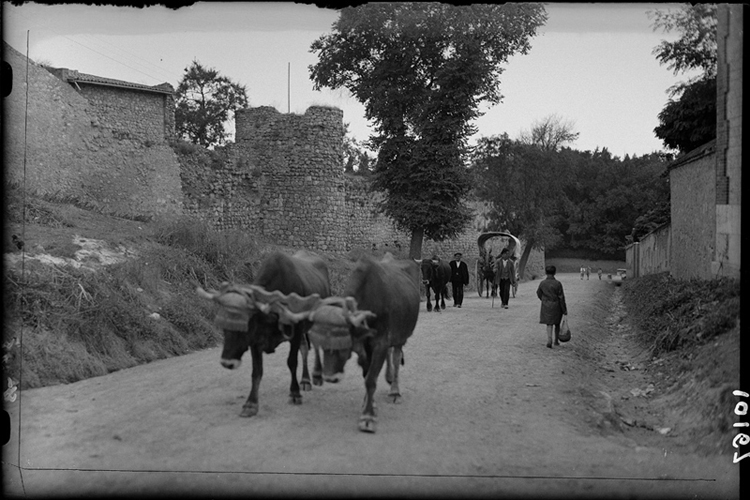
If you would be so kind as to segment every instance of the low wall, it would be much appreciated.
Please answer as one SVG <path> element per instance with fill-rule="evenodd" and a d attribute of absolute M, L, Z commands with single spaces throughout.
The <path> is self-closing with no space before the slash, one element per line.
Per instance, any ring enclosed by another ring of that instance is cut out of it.
<path fill-rule="evenodd" d="M 668 223 L 657 228 L 646 235 L 638 242 L 632 243 L 626 247 L 626 265 L 628 276 L 634 278 L 651 274 L 667 272 L 671 271 L 671 254 L 672 250 L 671 237 L 671 225 Z"/>

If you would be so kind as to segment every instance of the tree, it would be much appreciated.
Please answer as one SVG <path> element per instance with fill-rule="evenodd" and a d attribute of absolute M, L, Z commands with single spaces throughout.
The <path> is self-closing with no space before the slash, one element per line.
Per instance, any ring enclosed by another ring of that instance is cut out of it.
<path fill-rule="evenodd" d="M 554 224 L 561 208 L 563 192 L 558 188 L 563 177 L 556 150 L 510 140 L 507 134 L 485 138 L 480 138 L 475 149 L 472 168 L 475 177 L 476 195 L 482 200 L 490 202 L 492 207 L 489 214 L 491 221 L 488 230 L 506 230 L 527 241 L 519 264 L 519 274 L 523 277 L 524 269 L 532 248 L 555 245 L 562 236 Z"/>
<path fill-rule="evenodd" d="M 565 205 L 558 229 L 565 233 L 561 247 L 582 250 L 600 255 L 622 256 L 622 248 L 635 226 L 652 228 L 667 220 L 663 217 L 668 215 L 669 191 L 668 179 L 664 176 L 665 160 L 656 154 L 633 157 L 625 161 L 613 158 L 605 148 L 600 152 L 581 152 L 566 150 L 562 152 L 566 157 L 567 170 L 565 178 L 560 187 L 565 193 Z M 666 203 L 667 213 L 662 212 Z"/>
<path fill-rule="evenodd" d="M 185 73 L 176 90 L 175 126 L 178 135 L 193 143 L 208 147 L 224 144 L 229 135 L 226 131 L 224 123 L 233 118 L 235 110 L 247 107 L 248 103 L 247 91 L 244 86 L 231 82 L 228 78 L 219 75 L 218 70 L 204 67 L 195 59 L 189 67 L 185 69 Z"/>
<path fill-rule="evenodd" d="M 343 10 L 331 33 L 313 42 L 310 50 L 318 54 L 319 62 L 309 68 L 315 89 L 346 87 L 365 107 L 365 116 L 375 124 L 376 135 L 370 140 L 379 153 L 374 170 L 373 189 L 386 194 L 379 208 L 401 229 L 412 233 L 410 256 L 420 257 L 423 236 L 438 241 L 458 235 L 472 218 L 464 199 L 472 186 L 464 164 L 467 153 L 467 138 L 475 132 L 470 122 L 482 114 L 477 110 L 481 102 L 500 103 L 499 77 L 503 70 L 501 66 L 514 53 L 526 54 L 530 47 L 529 39 L 546 20 L 546 12 L 540 4 L 478 4 L 459 8 L 445 3 L 371 3 Z"/>
<path fill-rule="evenodd" d="M 523 143 L 538 146 L 545 150 L 551 151 L 555 151 L 565 144 L 573 142 L 579 137 L 580 133 L 574 131 L 574 123 L 569 120 L 564 121 L 561 117 L 555 114 L 551 114 L 544 118 L 535 122 L 530 131 L 525 131 L 520 134 L 519 140 Z"/>
<path fill-rule="evenodd" d="M 366 145 L 358 141 L 351 134 L 349 128 L 349 123 L 344 123 L 343 155 L 345 163 L 344 170 L 350 173 L 355 172 L 363 174 L 369 174 L 371 159 L 366 149 Z"/>
<path fill-rule="evenodd" d="M 687 152 L 700 146 L 716 137 L 716 77 L 701 79 L 685 85 L 681 89 L 681 96 L 678 100 L 670 99 L 658 116 L 659 124 L 654 130 L 656 136 L 662 140 L 665 147 L 683 152 Z"/>
<path fill-rule="evenodd" d="M 661 64 L 665 64 L 676 74 L 692 70 L 700 70 L 702 75 L 671 87 L 668 91 L 671 99 L 659 114 L 660 125 L 654 129 L 655 135 L 664 142 L 665 147 L 685 152 L 689 151 L 715 138 L 716 105 L 717 31 L 717 4 L 694 4 L 685 6 L 676 12 L 650 11 L 648 16 L 654 20 L 653 25 L 654 30 L 661 29 L 666 32 L 677 31 L 681 33 L 680 39 L 671 42 L 663 40 L 652 52 Z"/>

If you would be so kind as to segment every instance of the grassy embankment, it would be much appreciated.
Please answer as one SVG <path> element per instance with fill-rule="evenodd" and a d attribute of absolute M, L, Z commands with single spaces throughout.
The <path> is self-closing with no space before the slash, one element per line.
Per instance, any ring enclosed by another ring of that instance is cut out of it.
<path fill-rule="evenodd" d="M 19 349 L 10 349 L 5 372 L 21 378 L 21 389 L 71 382 L 162 358 L 216 345 L 218 338 L 210 323 L 212 305 L 194 293 L 196 284 L 211 287 L 230 277 L 249 278 L 253 270 L 243 264 L 258 257 L 258 250 L 253 241 L 241 233 L 218 234 L 208 231 L 200 223 L 184 220 L 155 223 L 153 230 L 155 244 L 144 244 L 139 250 L 139 257 L 93 271 L 66 266 L 53 266 L 29 260 L 24 277 L 16 266 L 8 268 L 5 275 L 5 342 L 14 337 L 23 339 L 23 362 L 18 358 Z"/>
<path fill-rule="evenodd" d="M 624 301 L 641 345 L 650 351 L 652 358 L 649 369 L 655 382 L 660 382 L 664 390 L 657 398 L 658 404 L 667 409 L 682 434 L 686 435 L 694 449 L 706 454 L 720 453 L 730 454 L 735 450 L 730 446 L 737 430 L 732 427 L 737 418 L 733 411 L 738 399 L 732 392 L 740 388 L 740 284 L 738 279 L 693 280 L 677 281 L 665 273 L 625 281 L 622 287 Z"/>
<path fill-rule="evenodd" d="M 97 209 L 75 199 L 40 198 L 30 197 L 26 200 L 25 231 L 27 237 L 25 271 L 22 276 L 20 264 L 6 266 L 4 277 L 4 302 L 3 371 L 24 389 L 72 382 L 148 362 L 218 345 L 221 336 L 212 325 L 215 308 L 210 302 L 197 296 L 194 287 L 215 288 L 223 281 L 252 282 L 264 256 L 277 249 L 288 253 L 293 250 L 256 241 L 252 235 L 243 231 L 213 231 L 201 222 L 184 217 L 135 222 L 104 215 Z M 33 258 L 41 255 L 71 259 L 80 248 L 71 241 L 75 234 L 108 241 L 114 247 L 124 244 L 138 254 L 121 263 L 93 266 L 96 270 L 41 262 Z M 328 262 L 333 293 L 340 293 L 358 252 L 354 251 L 347 256 L 323 256 Z M 9 232 L 21 234 L 21 198 L 10 195 L 6 214 Z M 6 234 L 6 252 L 21 254 L 9 244 L 10 234 Z M 127 234 L 126 221 L 136 228 Z"/>

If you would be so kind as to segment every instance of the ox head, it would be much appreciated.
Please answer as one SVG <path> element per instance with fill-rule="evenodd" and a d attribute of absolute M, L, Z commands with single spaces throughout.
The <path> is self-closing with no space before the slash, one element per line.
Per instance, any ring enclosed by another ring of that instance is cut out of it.
<path fill-rule="evenodd" d="M 206 291 L 198 286 L 197 292 L 200 296 L 215 301 L 220 307 L 214 322 L 223 330 L 224 342 L 221 358 L 221 365 L 229 369 L 239 368 L 241 361 L 241 357 L 249 348 L 251 341 L 273 348 L 280 341 L 290 339 L 293 334 L 291 323 L 280 318 L 279 303 L 286 301 L 288 310 L 297 311 L 312 303 L 319 301 L 320 297 L 316 294 L 308 297 L 301 297 L 297 294 L 285 295 L 278 291 L 268 292 L 262 287 L 255 285 L 238 286 L 223 282 L 219 290 Z"/>
<path fill-rule="evenodd" d="M 357 347 L 361 345 L 363 338 L 375 332 L 367 324 L 367 320 L 374 318 L 375 314 L 369 311 L 358 311 L 356 300 L 352 297 L 329 297 L 314 304 L 310 304 L 308 309 L 293 313 L 281 305 L 280 310 L 282 321 L 294 322 L 305 319 L 313 323 L 308 333 L 310 341 L 315 349 L 322 351 L 323 357 L 323 380 L 336 383 L 343 378 L 345 364 L 351 356 L 352 350 L 361 351 Z"/>
<path fill-rule="evenodd" d="M 422 260 L 415 259 L 415 262 L 420 265 L 422 276 L 422 283 L 427 286 L 437 274 L 437 268 L 439 261 L 434 255 L 432 259 L 420 259 Z"/>
<path fill-rule="evenodd" d="M 240 366 L 242 356 L 249 346 L 252 339 L 269 339 L 280 335 L 287 341 L 291 336 L 291 330 L 302 321 L 312 322 L 319 346 L 324 350 L 324 362 L 333 376 L 342 367 L 337 360 L 345 354 L 344 364 L 351 354 L 351 335 L 361 337 L 372 333 L 365 321 L 376 316 L 371 312 L 357 310 L 356 300 L 351 297 L 344 298 L 334 297 L 323 299 L 317 294 L 303 297 L 295 293 L 286 295 L 278 291 L 270 292 L 257 285 L 235 286 L 224 282 L 218 291 L 212 290 L 206 291 L 199 287 L 196 293 L 221 305 L 215 322 L 224 331 L 224 344 L 221 360 L 221 365 L 231 370 Z M 327 362 L 325 352 L 329 353 Z"/>

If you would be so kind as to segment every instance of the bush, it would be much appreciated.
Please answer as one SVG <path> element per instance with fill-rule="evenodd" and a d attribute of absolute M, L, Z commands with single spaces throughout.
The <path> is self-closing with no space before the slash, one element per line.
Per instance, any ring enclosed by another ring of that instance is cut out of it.
<path fill-rule="evenodd" d="M 625 300 L 635 319 L 643 335 L 642 341 L 650 347 L 653 356 L 687 346 L 704 343 L 715 337 L 731 330 L 738 323 L 740 308 L 740 289 L 739 280 L 726 278 L 711 280 L 676 280 L 665 273 L 626 280 L 623 286 Z"/>
<path fill-rule="evenodd" d="M 214 312 L 211 303 L 194 293 L 195 285 L 217 286 L 219 281 L 208 263 L 184 250 L 163 248 L 144 249 L 140 258 L 108 266 L 105 270 L 97 271 L 49 266 L 33 261 L 27 265 L 24 281 L 17 269 L 9 268 L 5 275 L 5 299 L 6 322 L 10 335 L 22 340 L 23 370 L 20 389 L 75 381 L 162 358 L 216 345 L 219 338 L 210 321 Z M 18 377 L 21 366 L 16 349 L 11 351 L 5 368 L 11 376 Z M 155 311 L 161 317 L 152 317 Z"/>
<path fill-rule="evenodd" d="M 250 264 L 258 258 L 260 251 L 258 244 L 247 232 L 239 230 L 232 230 L 220 232 L 212 230 L 207 223 L 193 218 L 185 217 L 180 217 L 171 220 L 165 219 L 157 223 L 154 233 L 158 242 L 171 247 L 184 250 L 196 257 L 204 260 L 213 267 L 214 271 L 221 281 L 229 281 L 248 282 L 253 280 L 253 270 Z"/>

